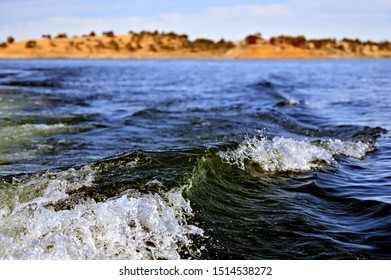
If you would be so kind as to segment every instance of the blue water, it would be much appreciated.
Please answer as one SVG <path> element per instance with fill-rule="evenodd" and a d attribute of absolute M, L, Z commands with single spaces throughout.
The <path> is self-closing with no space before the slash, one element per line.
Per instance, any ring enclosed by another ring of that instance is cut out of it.
<path fill-rule="evenodd" d="M 391 60 L 274 60 L 260 61 L 222 60 L 2 60 L 0 67 L 0 259 L 272 259 L 391 259 L 391 81 Z"/>

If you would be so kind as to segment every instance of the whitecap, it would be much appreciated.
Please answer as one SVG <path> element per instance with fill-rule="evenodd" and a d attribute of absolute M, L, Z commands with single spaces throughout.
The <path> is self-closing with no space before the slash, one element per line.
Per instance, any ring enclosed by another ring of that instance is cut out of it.
<path fill-rule="evenodd" d="M 203 230 L 188 223 L 188 218 L 192 216 L 192 210 L 189 203 L 182 195 L 182 189 L 173 189 L 165 193 L 143 193 L 130 189 L 125 192 L 104 201 L 96 202 L 92 197 L 74 200 L 70 193 L 83 187 L 93 188 L 96 171 L 93 167 L 87 166 L 79 170 L 72 169 L 57 173 L 49 172 L 26 179 L 14 181 L 10 186 L 1 188 L 0 193 L 3 197 L 0 212 L 0 259 L 180 259 L 182 251 L 192 244 L 191 235 L 203 235 Z M 58 207 L 70 200 L 71 207 Z"/>
<path fill-rule="evenodd" d="M 373 151 L 374 146 L 360 141 L 355 142 L 347 141 L 342 141 L 338 139 L 331 139 L 327 141 L 317 141 L 313 142 L 306 140 L 300 141 L 289 138 L 277 137 L 270 139 L 263 137 L 257 138 L 256 137 L 247 139 L 243 142 L 234 150 L 223 152 L 218 152 L 223 162 L 233 165 L 235 165 L 244 170 L 250 166 L 256 165 L 264 171 L 274 172 L 289 171 L 307 171 L 319 168 L 323 166 L 332 164 L 335 160 L 335 156 L 341 155 L 360 159 L 364 157 L 366 153 Z"/>

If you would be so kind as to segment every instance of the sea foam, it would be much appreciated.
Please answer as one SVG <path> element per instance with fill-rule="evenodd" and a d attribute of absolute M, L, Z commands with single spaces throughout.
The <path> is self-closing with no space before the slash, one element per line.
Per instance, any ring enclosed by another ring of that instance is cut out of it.
<path fill-rule="evenodd" d="M 360 159 L 364 157 L 366 153 L 374 150 L 374 146 L 360 141 L 354 142 L 346 141 L 342 141 L 338 139 L 332 139 L 325 141 L 316 141 L 312 142 L 307 140 L 299 141 L 290 138 L 278 137 L 271 139 L 265 137 L 255 138 L 248 139 L 243 142 L 234 150 L 223 152 L 218 152 L 223 162 L 233 165 L 235 165 L 244 170 L 250 166 L 255 165 L 264 171 L 272 172 L 295 171 L 307 171 L 319 168 L 325 165 L 329 165 L 333 163 L 337 155 L 341 155 Z"/>
<path fill-rule="evenodd" d="M 187 219 L 193 214 L 189 202 L 184 199 L 180 189 L 173 189 L 163 194 L 151 193 L 143 193 L 130 189 L 114 197 L 98 203 L 93 198 L 85 199 L 75 198 L 68 194 L 81 188 L 93 188 L 96 170 L 89 165 L 80 170 L 72 169 L 57 173 L 47 173 L 34 176 L 26 180 L 13 182 L 10 186 L 4 186 L 0 189 L 0 193 L 3 197 L 0 212 L 0 259 L 177 259 L 181 258 L 181 252 L 191 245 L 190 234 L 203 235 L 203 230 L 187 223 Z"/>

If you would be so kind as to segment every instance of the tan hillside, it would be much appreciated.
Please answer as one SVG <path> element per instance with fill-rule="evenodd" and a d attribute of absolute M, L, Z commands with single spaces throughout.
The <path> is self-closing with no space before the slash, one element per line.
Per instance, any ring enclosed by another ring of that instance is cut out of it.
<path fill-rule="evenodd" d="M 185 35 L 179 35 L 174 33 L 144 32 L 138 33 L 132 33 L 125 35 L 116 35 L 111 32 L 106 32 L 101 36 L 96 36 L 93 32 L 87 36 L 69 38 L 63 33 L 52 39 L 50 35 L 44 35 L 45 39 L 14 42 L 13 38 L 9 37 L 7 43 L 0 43 L 0 58 L 12 59 L 23 58 L 65 58 L 98 59 L 104 58 L 115 59 L 124 59 L 133 58 L 137 59 L 148 58 L 205 58 L 228 59 L 296 59 L 319 58 L 382 58 L 391 57 L 391 44 L 387 42 L 377 43 L 346 39 L 339 41 L 333 39 L 307 40 L 302 36 L 293 37 L 285 36 L 273 37 L 268 41 L 261 38 L 260 34 L 248 35 L 243 41 L 234 43 L 221 40 L 217 42 L 207 39 L 199 39 L 192 41 Z"/>

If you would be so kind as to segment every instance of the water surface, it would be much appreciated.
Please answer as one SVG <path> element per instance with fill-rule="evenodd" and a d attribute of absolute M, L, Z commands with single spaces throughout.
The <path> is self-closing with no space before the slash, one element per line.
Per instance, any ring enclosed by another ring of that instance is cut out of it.
<path fill-rule="evenodd" d="M 391 60 L 226 61 L 212 60 L 2 60 L 0 68 L 0 259 L 319 259 L 391 259 L 391 125 Z"/>

